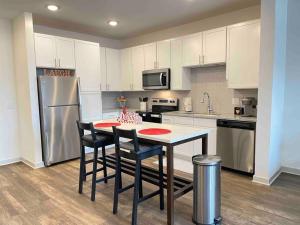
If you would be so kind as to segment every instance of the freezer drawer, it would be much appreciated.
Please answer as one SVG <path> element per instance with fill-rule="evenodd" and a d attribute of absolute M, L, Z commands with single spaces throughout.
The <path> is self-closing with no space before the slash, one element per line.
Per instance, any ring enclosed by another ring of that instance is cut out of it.
<path fill-rule="evenodd" d="M 44 111 L 44 117 L 43 126 L 44 128 L 42 133 L 43 139 L 43 154 L 45 165 L 48 166 L 55 163 L 79 157 L 80 155 L 80 147 L 78 131 L 76 123 L 76 120 L 79 120 L 79 110 L 78 106 L 61 106 L 59 107 L 47 107 Z"/>
<path fill-rule="evenodd" d="M 223 127 L 218 127 L 217 132 L 217 155 L 221 156 L 222 160 L 222 166 L 225 167 L 245 172 L 253 174 L 254 172 L 254 162 L 255 140 L 255 131 L 253 130 L 235 128 Z"/>

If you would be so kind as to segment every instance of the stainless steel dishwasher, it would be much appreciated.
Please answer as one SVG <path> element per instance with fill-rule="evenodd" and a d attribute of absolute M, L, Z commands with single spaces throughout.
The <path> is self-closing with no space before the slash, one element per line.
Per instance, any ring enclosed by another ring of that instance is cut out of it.
<path fill-rule="evenodd" d="M 254 122 L 230 120 L 219 119 L 217 122 L 217 155 L 221 157 L 222 161 L 222 167 L 228 168 L 252 174 L 254 174 L 254 168 L 255 146 L 255 133 L 256 123 Z"/>

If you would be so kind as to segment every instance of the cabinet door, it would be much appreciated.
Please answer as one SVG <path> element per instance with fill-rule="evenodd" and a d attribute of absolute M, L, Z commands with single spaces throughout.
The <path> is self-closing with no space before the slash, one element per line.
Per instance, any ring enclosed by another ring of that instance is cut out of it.
<path fill-rule="evenodd" d="M 260 51 L 260 20 L 250 21 L 251 22 L 242 23 L 230 26 L 227 29 L 227 57 L 226 76 L 228 80 L 228 87 L 240 89 L 241 88 L 258 88 L 259 67 Z"/>
<path fill-rule="evenodd" d="M 48 68 L 55 68 L 56 66 L 56 51 L 55 40 L 54 36 L 47 35 L 35 33 L 35 47 L 36 65 L 37 67 Z"/>
<path fill-rule="evenodd" d="M 69 69 L 75 69 L 75 57 L 74 40 L 65 38 L 56 37 L 56 48 L 58 64 L 57 66 L 58 68 Z"/>
<path fill-rule="evenodd" d="M 100 50 L 99 45 L 100 44 L 96 43 L 81 41 L 76 41 L 75 44 L 76 69 L 76 75 L 81 78 L 80 79 L 80 87 L 81 91 L 100 91 L 101 78 L 100 65 Z"/>
<path fill-rule="evenodd" d="M 226 27 L 222 27 L 224 28 L 220 28 L 203 32 L 203 56 L 204 64 L 224 64 L 226 61 Z"/>
<path fill-rule="evenodd" d="M 129 91 L 133 89 L 133 80 L 132 67 L 131 52 L 131 48 L 121 49 L 121 67 L 122 85 L 122 90 L 125 91 Z"/>
<path fill-rule="evenodd" d="M 182 40 L 180 39 L 176 39 L 171 41 L 171 67 L 170 65 L 171 71 L 171 89 L 174 90 L 190 90 L 191 88 L 190 73 L 190 69 L 188 68 L 183 68 L 182 65 Z"/>
<path fill-rule="evenodd" d="M 170 40 L 167 40 L 163 41 L 157 42 L 157 68 L 170 68 L 171 62 L 171 45 Z"/>
<path fill-rule="evenodd" d="M 85 93 L 81 92 L 81 116 L 83 121 L 92 122 L 90 121 L 101 120 L 102 118 L 102 103 L 101 92 L 99 93 Z"/>
<path fill-rule="evenodd" d="M 106 48 L 102 47 L 100 47 L 100 67 L 101 77 L 100 75 L 101 79 L 101 83 L 100 85 L 101 91 L 107 91 L 107 72 L 106 55 Z"/>
<path fill-rule="evenodd" d="M 144 63 L 144 50 L 143 46 L 137 46 L 132 48 L 132 59 L 133 85 L 133 90 L 143 90 L 142 85 L 142 71 L 145 70 Z"/>
<path fill-rule="evenodd" d="M 106 71 L 107 77 L 107 90 L 110 91 L 120 91 L 121 89 L 121 75 L 120 54 L 120 50 L 114 49 L 106 48 L 106 67 L 107 73 Z"/>
<path fill-rule="evenodd" d="M 145 65 L 145 70 L 149 70 L 158 68 L 157 67 L 156 52 L 156 43 L 152 43 L 144 45 L 144 49 Z"/>
<path fill-rule="evenodd" d="M 185 37 L 182 39 L 183 43 L 183 66 L 190 67 L 199 65 L 203 63 L 203 59 L 202 42 L 202 33 L 199 33 L 191 35 Z"/>

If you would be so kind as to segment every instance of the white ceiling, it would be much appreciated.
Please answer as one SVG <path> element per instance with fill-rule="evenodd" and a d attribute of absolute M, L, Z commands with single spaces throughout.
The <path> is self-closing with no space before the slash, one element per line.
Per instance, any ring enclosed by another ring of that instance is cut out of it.
<path fill-rule="evenodd" d="M 112 38 L 121 39 L 127 38 L 165 28 L 172 26 L 180 25 L 195 20 L 259 4 L 261 0 L 0 0 L 0 17 L 8 18 L 12 18 L 20 13 L 25 11 L 33 13 L 35 24 L 46 25 L 58 28 L 87 33 L 95 35 L 100 35 Z M 60 10 L 54 13 L 47 10 L 45 6 L 50 3 L 55 3 L 60 6 Z M 114 28 L 107 25 L 107 20 L 114 19 L 119 21 L 119 26 Z"/>

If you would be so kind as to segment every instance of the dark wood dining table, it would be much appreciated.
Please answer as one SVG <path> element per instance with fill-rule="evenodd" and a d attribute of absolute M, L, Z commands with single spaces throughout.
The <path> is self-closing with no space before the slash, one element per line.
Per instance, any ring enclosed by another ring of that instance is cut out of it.
<path fill-rule="evenodd" d="M 139 140 L 146 142 L 155 144 L 159 144 L 166 147 L 167 171 L 164 175 L 166 178 L 167 200 L 167 225 L 174 225 L 174 203 L 176 199 L 187 193 L 193 189 L 193 182 L 182 177 L 174 176 L 174 147 L 179 145 L 199 139 L 202 139 L 202 154 L 207 154 L 208 133 L 212 130 L 206 127 L 200 127 L 196 128 L 177 125 L 143 122 L 140 124 L 127 123 L 123 123 L 117 128 L 124 129 L 136 129 Z M 139 133 L 139 131 L 148 128 L 158 128 L 167 129 L 171 131 L 170 133 L 161 135 L 147 135 Z M 154 180 L 149 178 L 150 177 L 155 177 L 155 171 L 149 168 L 144 168 L 145 173 L 149 176 L 148 178 L 145 176 L 146 181 L 151 182 Z M 95 130 L 106 133 L 112 133 L 112 127 L 101 127 L 95 126 Z M 118 122 L 115 120 L 110 120 L 94 121 L 94 124 L 106 122 Z M 114 168 L 113 161 L 111 162 L 111 167 Z M 130 174 L 130 171 L 127 172 Z"/>

